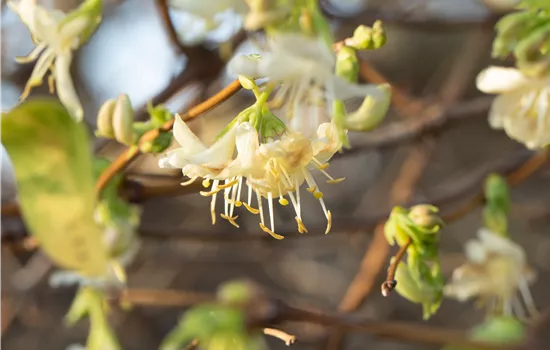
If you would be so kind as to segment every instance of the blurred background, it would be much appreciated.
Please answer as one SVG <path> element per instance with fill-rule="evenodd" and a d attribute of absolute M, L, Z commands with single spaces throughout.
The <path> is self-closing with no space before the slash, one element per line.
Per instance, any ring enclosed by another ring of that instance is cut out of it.
<path fill-rule="evenodd" d="M 129 181 L 147 185 L 148 191 L 129 190 L 128 196 L 142 204 L 142 249 L 128 270 L 130 287 L 213 292 L 220 283 L 234 278 L 248 278 L 262 285 L 274 295 L 293 303 L 335 311 L 360 268 L 366 249 L 372 245 L 375 224 L 399 201 L 439 204 L 444 212 L 453 210 L 479 192 L 485 175 L 491 171 L 509 172 L 531 154 L 500 131 L 490 130 L 486 117 L 490 101 L 475 90 L 475 75 L 490 63 L 490 50 L 496 13 L 480 0 L 345 0 L 323 2 L 339 39 L 349 37 L 357 25 L 382 19 L 387 30 L 388 43 L 380 50 L 360 54 L 362 59 L 381 73 L 402 93 L 418 103 L 392 109 L 384 125 L 408 119 L 427 120 L 431 107 L 463 111 L 459 118 L 432 125 L 421 140 L 410 140 L 372 148 L 377 132 L 351 134 L 352 150 L 336 156 L 329 167 L 333 176 L 347 178 L 342 184 L 324 186 L 325 199 L 334 220 L 331 234 L 324 235 L 325 220 L 320 207 L 313 198 L 304 198 L 305 221 L 310 233 L 301 236 L 296 232 L 293 214 L 288 208 L 276 208 L 277 230 L 288 238 L 278 242 L 259 230 L 254 216 L 240 215 L 241 230 L 220 219 L 215 226 L 210 225 L 209 200 L 198 195 L 194 189 L 180 189 L 181 173 L 158 169 L 156 156 L 144 155 L 127 170 Z M 164 103 L 176 113 L 211 95 L 232 80 L 216 52 L 192 49 L 187 58 L 171 43 L 154 0 L 105 0 L 104 21 L 89 43 L 79 50 L 72 66 L 73 77 L 85 109 L 85 120 L 93 129 L 97 110 L 105 100 L 127 92 L 136 110 L 150 100 Z M 46 282 L 52 267 L 42 255 L 2 244 L 2 346 L 9 350 L 62 349 L 73 343 L 84 343 L 88 330 L 85 320 L 69 330 L 61 321 L 74 296 L 74 288 L 51 289 Z M 548 305 L 550 266 L 550 170 L 547 165 L 512 191 L 514 203 L 511 219 L 511 237 L 528 251 L 528 259 L 539 275 L 532 292 L 540 309 Z M 15 106 L 33 65 L 17 65 L 13 57 L 27 54 L 34 47 L 26 28 L 2 0 L 1 103 L 3 112 Z M 154 349 L 174 325 L 182 309 L 161 307 L 137 307 L 126 313 L 116 311 L 111 319 L 124 349 Z M 422 322 L 421 307 L 408 302 L 395 293 L 384 299 L 378 290 L 390 258 L 386 258 L 369 296 L 355 309 L 358 314 L 378 320 Z M 475 236 L 482 220 L 479 207 L 446 227 L 441 236 L 441 257 L 446 277 L 463 261 L 463 243 Z M 193 130 L 206 140 L 212 140 L 222 127 L 252 100 L 250 95 L 242 91 L 227 102 L 190 123 Z M 467 329 L 483 320 L 484 311 L 446 298 L 439 312 L 426 323 L 452 328 Z M 327 329 L 305 324 L 288 324 L 280 327 L 299 338 L 294 349 L 324 349 L 327 343 Z M 389 350 L 424 349 L 429 346 L 391 342 L 366 335 L 348 333 L 340 348 Z M 16 192 L 9 162 L 2 152 L 2 206 L 14 203 Z M 25 236 L 25 227 L 18 217 L 2 215 L 2 238 Z M 118 145 L 102 140 L 93 140 L 97 153 L 113 158 L 122 150 Z M 46 0 L 44 5 L 68 11 L 78 4 L 77 0 Z M 240 37 L 237 52 L 253 52 L 252 44 Z M 424 168 L 420 180 L 413 185 L 406 182 L 420 169 Z M 268 339 L 272 349 L 285 347 L 279 340 Z M 375 273 L 379 267 L 364 265 L 363 274 Z M 48 94 L 44 88 L 35 90 L 31 97 Z M 363 71 L 363 77 L 374 79 L 371 71 Z"/>

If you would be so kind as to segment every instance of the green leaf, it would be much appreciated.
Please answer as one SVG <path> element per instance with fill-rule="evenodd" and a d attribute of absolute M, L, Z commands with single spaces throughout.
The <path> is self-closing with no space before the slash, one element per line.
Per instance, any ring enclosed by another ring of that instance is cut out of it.
<path fill-rule="evenodd" d="M 65 109 L 59 103 L 48 100 L 34 100 L 20 105 L 11 111 L 2 115 L 1 125 L 2 129 L 1 139 L 14 165 L 18 189 L 19 201 L 23 217 L 31 233 L 35 237 L 46 254 L 62 268 L 74 270 L 89 276 L 101 276 L 107 271 L 107 251 L 102 241 L 102 233 L 93 221 L 95 198 L 93 170 L 88 135 L 83 125 L 73 120 Z"/>

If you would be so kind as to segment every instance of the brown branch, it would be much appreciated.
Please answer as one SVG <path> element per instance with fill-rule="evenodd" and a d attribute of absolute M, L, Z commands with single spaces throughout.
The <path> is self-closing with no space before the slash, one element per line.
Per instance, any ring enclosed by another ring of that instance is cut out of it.
<path fill-rule="evenodd" d="M 140 153 L 139 147 L 135 146 L 128 148 L 120 155 L 110 165 L 100 176 L 96 184 L 96 192 L 99 194 L 107 184 L 109 180 L 119 172 L 125 169 Z M 183 120 L 187 121 L 198 116 L 207 111 L 215 107 L 219 104 L 226 100 L 240 90 L 241 86 L 238 80 L 235 81 L 204 102 L 192 108 L 181 116 Z M 171 130 L 174 122 L 173 118 L 172 120 L 163 125 L 160 129 L 156 129 L 145 133 L 139 140 L 139 145 L 153 140 L 162 132 L 167 132 Z"/>
<path fill-rule="evenodd" d="M 381 292 L 384 297 L 388 297 L 389 293 L 393 291 L 397 284 L 397 282 L 395 279 L 395 274 L 400 261 L 402 260 L 408 248 L 412 242 L 411 238 L 408 238 L 407 242 L 399 249 L 388 269 L 386 280 L 382 283 L 381 288 Z"/>
<path fill-rule="evenodd" d="M 270 325 L 290 321 L 310 323 L 327 326 L 336 326 L 343 329 L 357 331 L 404 342 L 413 342 L 421 344 L 442 345 L 452 344 L 487 350 L 520 350 L 518 345 L 497 345 L 469 340 L 464 332 L 448 330 L 432 326 L 423 326 L 409 323 L 395 322 L 383 322 L 350 316 L 342 314 L 330 314 L 291 306 L 280 300 L 269 299 L 262 299 L 262 305 L 266 306 L 264 312 L 254 312 L 254 324 L 269 326 Z M 215 301 L 215 295 L 211 294 L 179 291 L 173 290 L 140 290 L 130 289 L 121 295 L 122 300 L 141 306 L 174 307 L 185 307 Z M 295 340 L 293 336 L 272 328 L 263 328 L 264 334 L 276 337 L 284 341 L 287 345 Z M 249 305 L 257 305 L 253 303 Z M 256 319 L 259 315 L 260 319 Z"/>
<path fill-rule="evenodd" d="M 328 326 L 337 327 L 342 329 L 363 332 L 398 341 L 410 343 L 427 344 L 437 346 L 441 346 L 451 344 L 470 348 L 490 350 L 521 350 L 520 345 L 509 344 L 497 345 L 484 342 L 469 340 L 464 332 L 444 329 L 432 325 L 426 326 L 400 322 L 384 322 L 353 317 L 347 315 L 337 314 L 332 315 L 321 312 L 311 311 L 286 305 L 280 303 L 279 321 L 294 321 L 305 322 Z"/>
<path fill-rule="evenodd" d="M 416 116 L 382 126 L 371 132 L 367 133 L 368 137 L 364 137 L 355 141 L 352 148 L 342 154 L 349 154 L 374 148 L 382 148 L 391 146 L 414 139 L 429 132 L 435 131 L 449 125 L 453 122 L 483 115 L 488 111 L 492 101 L 492 97 L 480 97 L 468 101 L 456 103 L 444 111 L 439 105 L 433 105 L 426 109 L 421 113 L 416 113 Z"/>
<path fill-rule="evenodd" d="M 547 151 L 541 151 L 536 153 L 531 157 L 517 169 L 509 174 L 506 178 L 509 185 L 512 186 L 518 185 L 532 175 L 546 163 L 550 160 L 550 151 L 546 150 Z M 464 204 L 451 212 L 447 214 L 442 215 L 443 221 L 448 222 L 455 221 L 461 218 L 478 206 L 484 203 L 485 198 L 483 192 L 481 192 Z"/>
<path fill-rule="evenodd" d="M 127 302 L 141 306 L 172 307 L 186 307 L 198 304 L 214 301 L 216 297 L 208 293 L 188 292 L 173 290 L 160 290 L 138 289 L 128 289 L 123 291 L 119 298 L 122 302 Z"/>

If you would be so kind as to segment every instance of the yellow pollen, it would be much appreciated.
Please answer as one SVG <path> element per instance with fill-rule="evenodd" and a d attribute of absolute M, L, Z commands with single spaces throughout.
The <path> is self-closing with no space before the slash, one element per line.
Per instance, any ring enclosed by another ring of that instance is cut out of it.
<path fill-rule="evenodd" d="M 210 180 L 208 179 L 204 179 L 202 182 L 202 186 L 205 187 L 205 188 L 210 186 Z"/>
<path fill-rule="evenodd" d="M 217 187 L 217 188 L 211 191 L 199 191 L 200 195 L 208 197 L 209 196 L 211 196 L 221 191 L 221 188 Z"/>
<path fill-rule="evenodd" d="M 317 189 L 317 187 L 315 186 L 311 187 L 306 188 L 307 191 L 311 193 L 314 193 Z"/>
<path fill-rule="evenodd" d="M 237 207 L 241 207 L 243 204 L 243 202 L 238 200 L 236 201 L 235 202 L 235 206 Z"/>
<path fill-rule="evenodd" d="M 237 216 L 231 217 L 222 213 L 219 215 L 224 219 L 225 219 L 229 222 L 234 226 L 238 228 L 241 227 L 234 221 L 239 217 Z"/>
<path fill-rule="evenodd" d="M 296 215 L 295 219 L 297 223 L 298 227 L 298 229 L 299 233 L 308 233 L 308 231 L 307 229 L 300 218 L 297 216 Z"/>
<path fill-rule="evenodd" d="M 295 190 L 295 186 L 291 186 L 293 187 L 287 187 L 286 190 L 290 192 L 294 192 Z"/>
<path fill-rule="evenodd" d="M 254 208 L 249 205 L 245 202 L 242 202 L 242 204 L 250 213 L 258 215 L 260 211 L 259 210 L 259 209 Z"/>
<path fill-rule="evenodd" d="M 289 204 L 288 200 L 284 198 L 280 198 L 279 200 L 279 204 L 282 204 L 280 205 L 285 206 Z"/>
<path fill-rule="evenodd" d="M 327 225 L 326 229 L 325 234 L 328 234 L 330 232 L 332 223 L 331 220 L 331 213 L 329 209 L 327 212 Z"/>
<path fill-rule="evenodd" d="M 231 187 L 235 185 L 239 181 L 235 180 L 233 180 L 227 183 L 222 185 L 218 185 L 218 188 L 221 189 L 226 189 Z"/>
<path fill-rule="evenodd" d="M 216 221 L 216 214 L 214 210 L 212 210 L 211 213 L 212 225 L 215 225 Z"/>
<path fill-rule="evenodd" d="M 261 223 L 260 224 L 260 228 L 265 232 L 269 234 L 274 238 L 278 240 L 280 240 L 284 239 L 284 236 L 278 234 L 274 232 Z"/>
<path fill-rule="evenodd" d="M 317 169 L 322 170 L 324 170 L 328 168 L 329 166 L 329 164 L 327 163 L 323 163 L 325 164 L 322 164 L 318 166 L 317 165 Z"/>
<path fill-rule="evenodd" d="M 321 199 L 323 197 L 323 193 L 319 191 L 317 191 L 313 193 L 314 197 L 317 199 Z"/>
<path fill-rule="evenodd" d="M 345 180 L 345 177 L 341 177 L 343 178 L 333 179 L 327 180 L 326 182 L 330 184 L 336 184 L 341 182 Z"/>

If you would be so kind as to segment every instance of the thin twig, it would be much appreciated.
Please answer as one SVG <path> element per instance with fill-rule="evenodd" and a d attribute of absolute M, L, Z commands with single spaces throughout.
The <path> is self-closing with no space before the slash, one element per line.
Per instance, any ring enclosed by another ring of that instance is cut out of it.
<path fill-rule="evenodd" d="M 236 80 L 204 102 L 192 108 L 180 117 L 184 120 L 187 121 L 198 116 L 207 111 L 215 107 L 232 96 L 241 89 L 240 81 Z M 128 148 L 112 162 L 108 168 L 101 174 L 96 184 L 96 192 L 99 194 L 107 184 L 111 178 L 124 169 L 140 154 L 139 146 L 133 146 Z M 147 132 L 140 138 L 139 143 L 140 145 L 153 140 L 162 132 L 167 132 L 171 130 L 173 126 L 174 120 L 172 119 L 160 128 Z"/>
<path fill-rule="evenodd" d="M 293 345 L 296 340 L 296 336 L 292 335 L 289 334 L 281 330 L 272 328 L 264 328 L 263 331 L 264 334 L 270 336 L 280 339 L 282 341 L 288 346 Z"/>
<path fill-rule="evenodd" d="M 386 297 L 394 290 L 396 286 L 398 281 L 395 280 L 395 274 L 399 263 L 403 258 L 409 246 L 412 242 L 411 238 L 408 238 L 407 242 L 400 248 L 398 252 L 393 259 L 393 260 L 388 269 L 386 280 L 382 283 L 381 290 L 382 296 Z"/>

